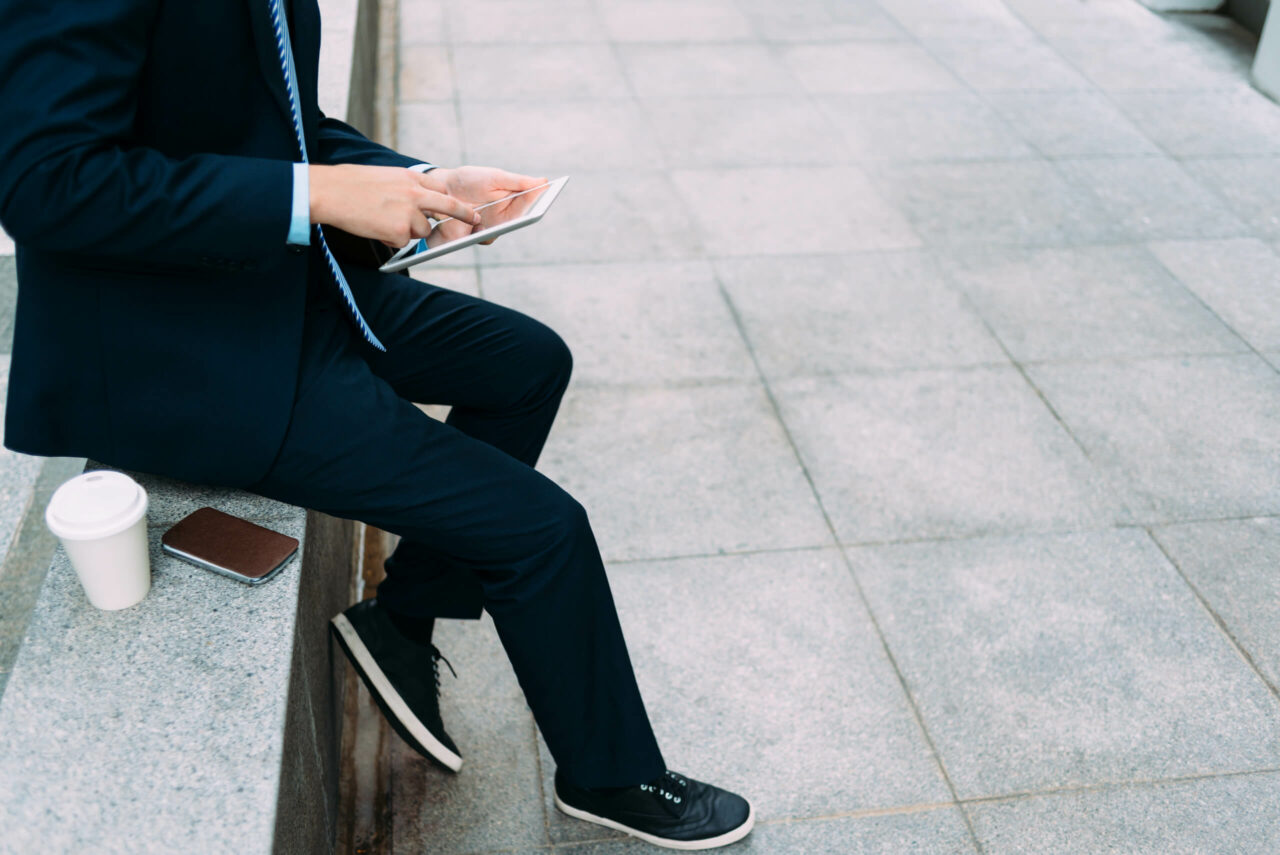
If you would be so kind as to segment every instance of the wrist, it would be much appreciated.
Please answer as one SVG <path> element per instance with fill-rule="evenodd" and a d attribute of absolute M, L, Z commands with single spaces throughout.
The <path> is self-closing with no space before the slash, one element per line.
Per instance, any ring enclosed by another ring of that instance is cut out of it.
<path fill-rule="evenodd" d="M 435 166 L 421 173 L 423 177 L 425 186 L 429 189 L 443 193 L 447 193 L 449 178 L 454 170 L 450 168 Z"/>
<path fill-rule="evenodd" d="M 310 164 L 308 168 L 310 222 L 313 224 L 326 222 L 326 216 L 328 196 L 328 182 L 329 172 L 334 167 L 326 165 Z"/>

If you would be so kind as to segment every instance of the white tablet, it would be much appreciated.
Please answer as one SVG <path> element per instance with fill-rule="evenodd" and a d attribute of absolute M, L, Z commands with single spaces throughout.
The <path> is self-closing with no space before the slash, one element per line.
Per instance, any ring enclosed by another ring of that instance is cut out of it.
<path fill-rule="evenodd" d="M 463 237 L 448 242 L 433 242 L 432 237 L 438 234 L 438 226 L 449 218 L 436 223 L 432 233 L 426 238 L 413 241 L 393 255 L 379 270 L 383 272 L 394 272 L 530 225 L 540 220 L 568 181 L 568 176 L 564 176 L 529 190 L 516 193 L 476 207 L 476 211 L 481 213 L 482 221 L 473 232 Z"/>

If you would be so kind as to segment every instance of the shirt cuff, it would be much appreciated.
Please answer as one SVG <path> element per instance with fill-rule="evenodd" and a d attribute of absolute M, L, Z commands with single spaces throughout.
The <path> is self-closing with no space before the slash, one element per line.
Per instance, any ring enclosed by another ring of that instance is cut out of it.
<path fill-rule="evenodd" d="M 435 164 L 425 163 L 420 163 L 408 168 L 413 171 L 424 173 L 432 169 L 437 168 Z"/>
<path fill-rule="evenodd" d="M 287 239 L 288 244 L 305 245 L 310 244 L 310 208 L 308 163 L 302 162 L 293 164 L 293 189 L 290 227 Z"/>

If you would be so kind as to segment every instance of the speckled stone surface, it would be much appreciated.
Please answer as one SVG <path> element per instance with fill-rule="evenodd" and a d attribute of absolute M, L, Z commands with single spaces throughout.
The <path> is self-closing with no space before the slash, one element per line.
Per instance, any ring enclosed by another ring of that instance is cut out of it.
<path fill-rule="evenodd" d="M 1205 853 L 1232 853 L 1236 855 L 1274 855 L 1280 848 L 1280 775 L 1264 773 L 1229 776 L 1189 781 L 1072 792 L 1004 802 L 980 803 L 967 808 L 985 852 L 994 855 L 1033 853 L 1040 855 L 1074 855 L 1078 853 L 1125 853 L 1129 855 L 1201 855 Z"/>
<path fill-rule="evenodd" d="M 164 555 L 159 542 L 164 526 L 151 525 L 152 591 L 139 605 L 113 613 L 90 606 L 63 550 L 58 551 L 36 606 L 0 708 L 0 846 L 2 852 L 267 851 L 271 839 L 283 736 L 292 632 L 300 577 L 297 558 L 272 581 L 252 588 Z M 271 527 L 301 539 L 304 524 L 300 511 L 292 522 L 273 521 Z"/>
<path fill-rule="evenodd" d="M 148 520 L 153 525 L 166 522 L 173 524 L 201 507 L 210 506 L 247 519 L 270 520 L 289 520 L 300 514 L 296 507 L 236 489 L 194 484 L 158 475 L 128 472 L 148 493 Z M 85 470 L 117 468 L 89 460 Z"/>
<path fill-rule="evenodd" d="M 161 551 L 160 539 L 172 519 L 149 519 L 153 587 L 142 603 L 114 613 L 90 606 L 64 552 L 59 549 L 41 589 L 0 707 L 0 852 L 318 852 L 331 845 L 335 819 L 342 660 L 327 645 L 327 618 L 346 604 L 352 526 L 347 522 L 283 506 L 256 522 L 304 541 L 300 551 L 277 577 L 259 586 L 248 586 L 179 561 Z M 262 507 L 258 498 L 229 490 L 201 501 L 234 514 Z M 192 501 L 175 481 L 164 486 L 138 475 L 149 488 L 166 486 L 177 501 Z"/>

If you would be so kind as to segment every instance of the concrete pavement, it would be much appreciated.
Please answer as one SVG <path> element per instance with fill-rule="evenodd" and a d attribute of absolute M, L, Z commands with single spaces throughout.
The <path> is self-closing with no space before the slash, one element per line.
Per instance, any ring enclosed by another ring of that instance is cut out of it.
<path fill-rule="evenodd" d="M 1133 0 L 467 0 L 399 0 L 398 146 L 441 164 L 482 163 L 574 179 L 543 224 L 417 274 L 526 311 L 558 329 L 576 353 L 576 376 L 540 466 L 589 508 L 654 725 L 672 767 L 752 796 L 761 825 L 736 851 L 766 853 L 1275 853 L 1280 843 L 1280 320 L 1280 108 L 1247 85 L 1253 39 L 1224 18 L 1153 15 Z M 444 623 L 436 638 L 461 675 L 445 679 L 444 716 L 468 764 L 452 778 L 391 742 L 389 852 L 567 852 L 611 855 L 649 850 L 558 814 L 549 803 L 551 765 L 489 623 Z"/>

